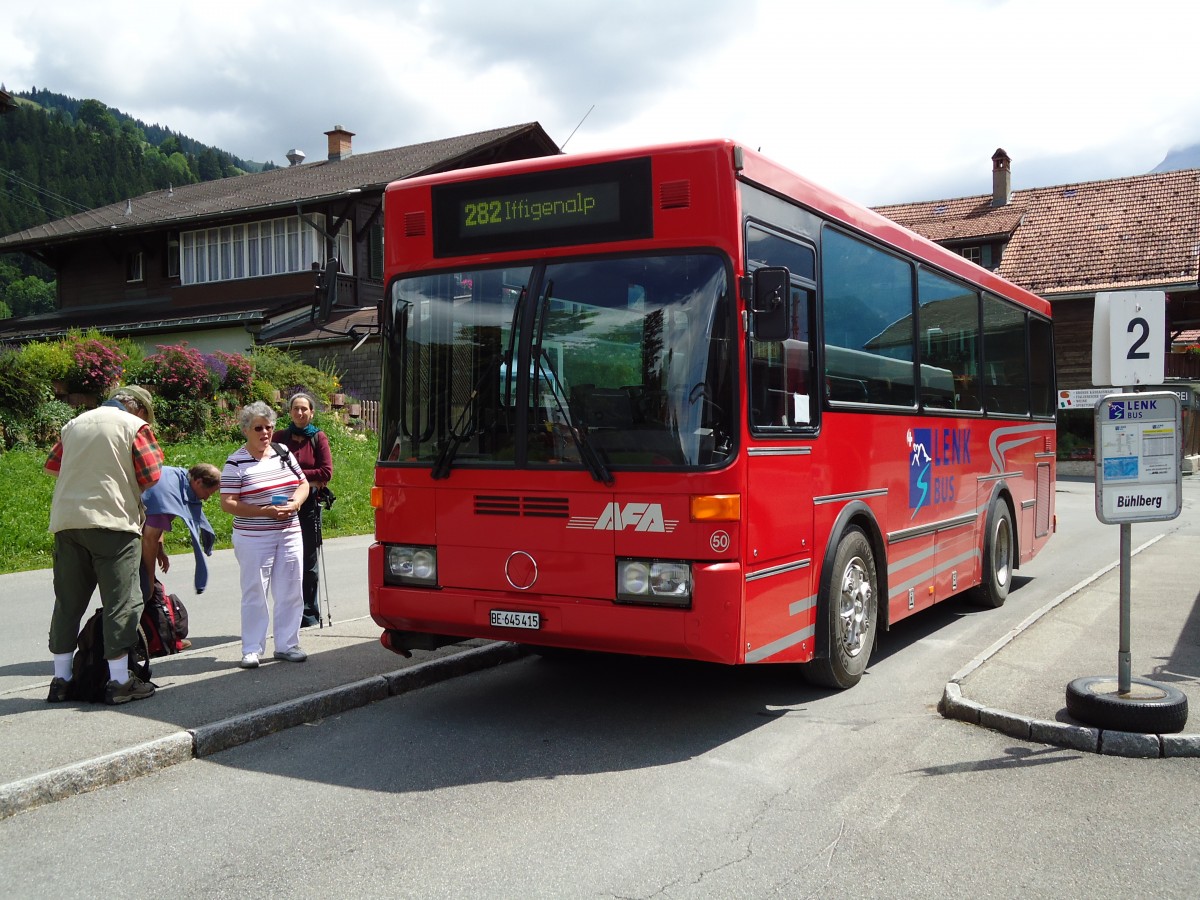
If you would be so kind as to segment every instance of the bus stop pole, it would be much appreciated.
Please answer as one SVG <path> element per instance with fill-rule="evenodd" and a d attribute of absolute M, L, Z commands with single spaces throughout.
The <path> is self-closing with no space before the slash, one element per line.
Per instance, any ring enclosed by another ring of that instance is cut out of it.
<path fill-rule="evenodd" d="M 1120 528 L 1120 611 L 1118 669 L 1118 694 L 1127 695 L 1131 689 L 1131 604 L 1130 600 L 1131 586 L 1131 523 L 1121 523 Z"/>

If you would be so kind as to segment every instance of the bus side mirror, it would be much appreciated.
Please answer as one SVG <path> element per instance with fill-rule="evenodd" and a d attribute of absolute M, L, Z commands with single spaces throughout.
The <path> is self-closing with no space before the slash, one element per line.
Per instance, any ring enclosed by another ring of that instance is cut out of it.
<path fill-rule="evenodd" d="M 788 337 L 790 316 L 790 273 L 786 267 L 761 267 L 753 273 L 752 299 L 753 335 L 756 341 L 781 341 Z"/>

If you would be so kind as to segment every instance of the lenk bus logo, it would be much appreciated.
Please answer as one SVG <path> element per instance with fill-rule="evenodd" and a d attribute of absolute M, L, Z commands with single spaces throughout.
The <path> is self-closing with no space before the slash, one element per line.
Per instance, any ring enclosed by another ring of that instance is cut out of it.
<path fill-rule="evenodd" d="M 1132 401 L 1112 401 L 1109 407 L 1109 420 L 1134 420 L 1144 418 L 1147 413 L 1157 411 L 1157 400 L 1134 400 Z"/>
<path fill-rule="evenodd" d="M 923 507 L 952 502 L 956 496 L 956 480 L 954 474 L 934 475 L 933 468 L 944 466 L 957 466 L 970 462 L 970 429 L 911 429 L 906 433 L 909 452 L 909 507 L 913 510 L 912 519 Z"/>

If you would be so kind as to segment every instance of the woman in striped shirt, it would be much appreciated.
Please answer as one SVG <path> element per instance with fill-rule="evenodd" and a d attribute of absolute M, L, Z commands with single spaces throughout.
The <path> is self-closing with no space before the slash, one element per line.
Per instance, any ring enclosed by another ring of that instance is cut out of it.
<path fill-rule="evenodd" d="M 299 629 L 303 609 L 302 586 L 303 543 L 297 512 L 309 494 L 309 484 L 294 457 L 282 445 L 271 442 L 277 413 L 260 400 L 241 409 L 239 420 L 247 442 L 226 460 L 221 479 L 221 508 L 233 516 L 233 543 L 240 570 L 243 668 L 256 668 L 264 652 L 269 619 L 267 593 L 273 594 L 274 658 L 302 663 L 308 656 L 299 646 Z"/>

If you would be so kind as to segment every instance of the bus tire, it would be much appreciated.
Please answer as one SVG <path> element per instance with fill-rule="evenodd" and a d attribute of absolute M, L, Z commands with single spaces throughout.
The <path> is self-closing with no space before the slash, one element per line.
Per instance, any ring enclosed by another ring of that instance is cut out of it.
<path fill-rule="evenodd" d="M 825 617 L 828 630 L 828 654 L 803 665 L 802 671 L 806 680 L 815 685 L 837 689 L 848 689 L 859 682 L 866 669 L 874 643 L 878 614 L 878 580 L 872 548 L 865 534 L 859 527 L 850 527 L 841 537 L 826 577 L 823 592 Z"/>
<path fill-rule="evenodd" d="M 989 510 L 982 551 L 983 562 L 982 583 L 969 592 L 970 601 L 982 607 L 999 608 L 1004 604 L 1009 592 L 1013 575 L 1015 542 L 1011 515 L 1004 499 L 996 498 Z"/>

